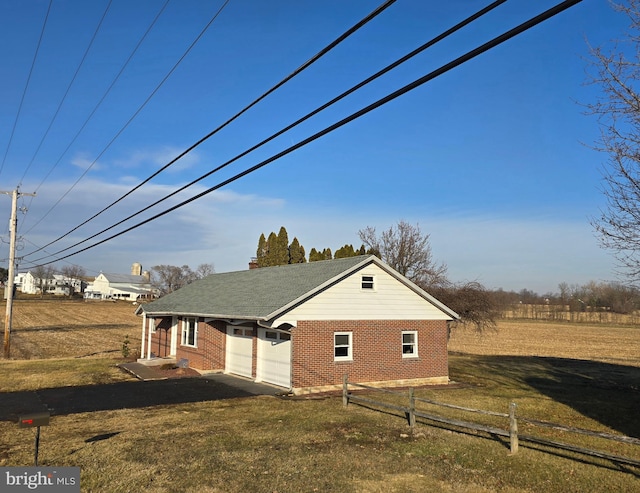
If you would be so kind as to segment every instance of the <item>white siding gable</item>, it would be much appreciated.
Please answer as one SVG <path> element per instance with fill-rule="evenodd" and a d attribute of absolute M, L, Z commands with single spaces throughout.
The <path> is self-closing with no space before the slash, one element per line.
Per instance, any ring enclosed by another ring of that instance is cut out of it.
<path fill-rule="evenodd" d="M 451 317 L 393 277 L 376 265 L 372 264 L 351 275 L 288 312 L 274 322 L 274 327 L 286 322 L 295 325 L 298 320 L 451 320 Z M 374 276 L 374 289 L 361 289 L 362 275 Z"/>

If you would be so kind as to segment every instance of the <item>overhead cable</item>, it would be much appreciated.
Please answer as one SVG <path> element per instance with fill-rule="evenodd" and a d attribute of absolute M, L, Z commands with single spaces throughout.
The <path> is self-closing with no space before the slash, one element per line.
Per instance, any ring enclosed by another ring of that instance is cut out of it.
<path fill-rule="evenodd" d="M 259 148 L 336 103 L 366 85 L 440 41 L 507 1 L 508 0 L 498 0 L 470 16 L 419 47 L 356 85 L 287 126 L 229 160 L 169 194 L 157 200 L 151 204 L 108 227 L 86 238 L 55 253 L 56 255 L 76 247 L 120 225 L 183 191 Z"/>
<path fill-rule="evenodd" d="M 141 105 L 138 108 L 119 131 L 115 135 L 73 184 L 55 203 L 29 230 L 30 231 L 54 210 L 59 204 L 77 185 L 92 168 L 96 163 L 124 131 L 132 122 L 155 95 L 161 87 L 168 79 L 216 19 L 226 6 L 230 0 L 226 0 L 223 4 L 200 32 L 195 39 L 174 65 Z M 66 147 L 65 153 L 70 147 Z"/>
<path fill-rule="evenodd" d="M 26 175 L 33 163 L 52 127 L 69 93 L 71 88 L 74 83 L 79 72 L 84 63 L 101 27 L 106 16 L 111 6 L 113 0 L 109 0 L 107 5 L 94 32 L 92 37 L 68 86 L 55 112 L 30 161 L 26 167 L 20 180 L 18 186 L 21 186 Z"/>
<path fill-rule="evenodd" d="M 1 174 L 5 164 L 9 150 L 11 146 L 22 108 L 30 82 L 43 38 L 49 15 L 52 6 L 53 0 L 50 0 L 45 17 L 39 38 L 25 86 L 18 109 L 4 156 L 1 164 L 0 165 L 0 174 Z"/>
<path fill-rule="evenodd" d="M 449 71 L 459 66 L 552 17 L 581 2 L 583 0 L 566 0 L 535 17 L 500 35 L 433 71 L 423 76 L 326 128 L 274 155 L 220 183 L 145 220 L 106 238 L 60 258 L 64 259 L 86 251 L 127 233 L 172 212 L 265 166 L 320 138 L 411 91 Z"/>
<path fill-rule="evenodd" d="M 46 247 L 59 241 L 94 219 L 127 197 L 174 164 L 180 159 L 227 126 L 238 118 L 243 114 L 311 65 L 334 48 L 343 41 L 381 13 L 398 0 L 387 0 L 365 17 L 334 40 L 276 84 L 233 116 L 217 127 L 181 153 L 169 162 L 119 198 L 95 214 L 64 234 L 44 246 Z M 53 208 L 61 201 L 64 196 L 44 215 L 49 214 Z M 45 218 L 43 216 L 38 222 L 31 227 L 29 231 Z M 38 250 L 31 253 L 36 253 Z"/>
<path fill-rule="evenodd" d="M 61 161 L 71 147 L 75 142 L 82 132 L 109 94 L 144 41 L 166 8 L 170 0 L 166 0 L 128 57 L 99 100 L 57 160 L 53 164 L 45 176 L 40 183 L 35 189 L 36 194 Z M 28 229 L 24 234 L 27 234 L 44 219 L 44 216 Z M 52 209 L 50 209 L 45 215 L 49 214 Z M 31 198 L 29 205 L 33 199 Z"/>

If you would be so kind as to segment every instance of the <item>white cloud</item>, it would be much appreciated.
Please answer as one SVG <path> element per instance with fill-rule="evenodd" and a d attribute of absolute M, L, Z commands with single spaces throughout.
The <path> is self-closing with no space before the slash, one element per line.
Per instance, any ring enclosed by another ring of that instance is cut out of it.
<path fill-rule="evenodd" d="M 89 169 L 89 168 L 94 171 L 97 171 L 101 169 L 101 167 L 98 162 L 95 158 L 90 158 L 87 153 L 78 153 L 70 160 L 71 164 L 83 170 L 83 171 Z"/>
<path fill-rule="evenodd" d="M 148 164 L 155 168 L 160 168 L 166 165 L 178 156 L 185 149 L 171 146 L 163 146 L 152 149 L 140 149 L 132 152 L 128 155 L 114 160 L 113 164 L 119 168 L 133 169 L 138 168 L 146 168 Z M 168 168 L 166 172 L 177 173 L 196 166 L 201 160 L 199 153 L 194 150 L 182 157 Z"/>

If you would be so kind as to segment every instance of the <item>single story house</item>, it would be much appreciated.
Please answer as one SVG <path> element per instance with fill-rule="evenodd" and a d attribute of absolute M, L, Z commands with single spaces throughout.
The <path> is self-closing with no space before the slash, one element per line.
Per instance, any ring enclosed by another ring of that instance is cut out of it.
<path fill-rule="evenodd" d="M 142 345 L 140 362 L 152 363 L 156 358 L 186 359 L 190 367 L 204 371 L 223 371 L 279 386 L 298 394 L 339 388 L 346 373 L 350 381 L 380 386 L 439 384 L 448 382 L 448 323 L 459 318 L 457 314 L 373 255 L 213 274 L 186 286 L 155 301 L 140 305 L 135 313 L 142 316 Z"/>

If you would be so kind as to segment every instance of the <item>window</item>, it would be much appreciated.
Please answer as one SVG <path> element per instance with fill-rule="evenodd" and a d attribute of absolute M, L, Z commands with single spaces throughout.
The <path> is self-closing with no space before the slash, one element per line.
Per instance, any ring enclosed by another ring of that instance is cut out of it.
<path fill-rule="evenodd" d="M 402 331 L 402 357 L 405 358 L 418 357 L 418 353 L 417 338 L 418 336 L 417 331 Z"/>
<path fill-rule="evenodd" d="M 352 332 L 335 332 L 334 335 L 334 361 L 341 361 L 352 360 Z"/>
<path fill-rule="evenodd" d="M 185 318 L 182 322 L 182 334 L 181 345 L 188 346 L 197 347 L 197 318 Z"/>
<path fill-rule="evenodd" d="M 156 327 L 155 318 L 150 318 L 149 321 L 149 327 L 150 333 L 155 333 L 156 331 Z"/>
<path fill-rule="evenodd" d="M 234 327 L 233 330 L 233 335 L 237 336 L 246 337 L 252 337 L 253 335 L 253 329 L 250 327 Z"/>
<path fill-rule="evenodd" d="M 365 290 L 373 290 L 374 288 L 374 276 L 372 275 L 362 275 L 361 280 L 361 289 Z"/>

